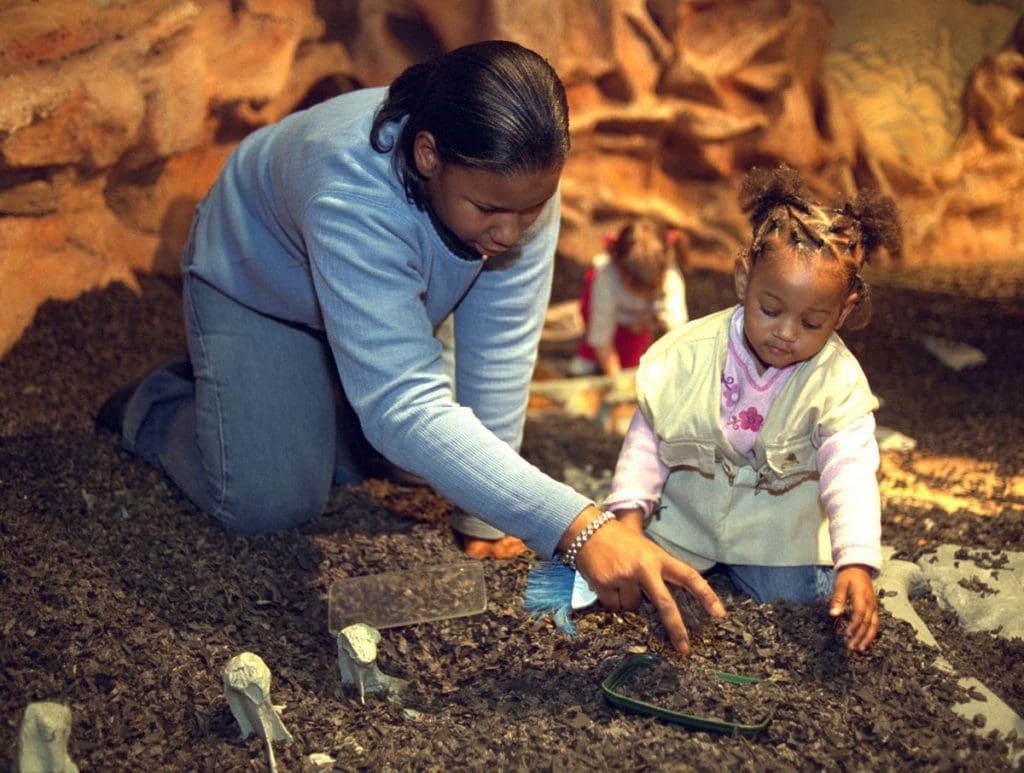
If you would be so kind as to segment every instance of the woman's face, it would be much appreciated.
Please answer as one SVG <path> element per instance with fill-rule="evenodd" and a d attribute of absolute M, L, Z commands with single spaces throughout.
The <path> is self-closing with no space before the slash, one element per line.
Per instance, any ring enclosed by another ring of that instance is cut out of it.
<path fill-rule="evenodd" d="M 430 133 L 422 132 L 417 136 L 415 157 L 418 171 L 423 178 L 423 193 L 433 212 L 467 247 L 483 256 L 492 257 L 505 252 L 516 245 L 524 232 L 536 219 L 547 202 L 555 195 L 561 173 L 561 167 L 509 176 L 498 175 L 487 171 L 444 162 L 439 158 Z"/>

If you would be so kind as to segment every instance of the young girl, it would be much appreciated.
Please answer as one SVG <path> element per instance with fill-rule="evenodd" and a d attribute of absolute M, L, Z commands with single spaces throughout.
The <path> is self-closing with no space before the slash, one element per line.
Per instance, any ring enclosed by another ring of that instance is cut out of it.
<path fill-rule="evenodd" d="M 637 532 L 645 529 L 654 540 L 701 572 L 723 563 L 736 585 L 761 602 L 783 599 L 806 603 L 830 596 L 829 614 L 840 616 L 849 602 L 852 610 L 846 633 L 849 648 L 864 652 L 876 636 L 879 621 L 871 577 L 880 567 L 880 505 L 876 474 L 879 460 L 872 413 L 878 405 L 861 369 L 836 332 L 867 298 L 861 269 L 878 247 L 898 251 L 901 237 L 892 199 L 864 196 L 838 210 L 814 202 L 795 171 L 784 167 L 773 171 L 753 170 L 744 182 L 740 200 L 753 225 L 753 240 L 735 264 L 735 285 L 741 304 L 692 322 L 657 342 L 642 360 L 637 373 L 638 410 L 628 431 L 605 506 Z"/>
<path fill-rule="evenodd" d="M 569 147 L 568 110 L 563 85 L 543 57 L 509 41 L 489 41 L 463 47 L 406 70 L 388 87 L 349 92 L 252 133 L 241 143 L 196 211 L 181 267 L 188 353 L 113 396 L 101 409 L 96 423 L 121 434 L 123 447 L 165 472 L 197 506 L 237 532 L 263 532 L 299 525 L 321 513 L 333 484 L 362 480 L 371 446 L 392 464 L 423 479 L 468 514 L 455 525 L 473 556 L 510 556 L 528 545 L 544 556 L 576 546 L 586 575 L 610 603 L 638 604 L 642 592 L 663 600 L 666 625 L 681 648 L 686 633 L 664 581 L 690 588 L 710 608 L 721 609 L 708 583 L 646 538 L 638 541 L 614 524 L 590 527 L 602 515 L 588 498 L 546 476 L 519 456 L 529 385 L 548 299 L 560 218 L 558 183 Z M 455 379 L 449 378 L 436 331 L 454 311 Z"/>
<path fill-rule="evenodd" d="M 646 217 L 626 223 L 609 241 L 607 250 L 597 255 L 585 274 L 580 307 L 586 330 L 570 368 L 573 375 L 587 375 L 600 372 L 614 377 L 624 368 L 633 368 L 656 337 L 688 321 L 684 282 L 676 264 L 668 236 L 660 225 Z"/>

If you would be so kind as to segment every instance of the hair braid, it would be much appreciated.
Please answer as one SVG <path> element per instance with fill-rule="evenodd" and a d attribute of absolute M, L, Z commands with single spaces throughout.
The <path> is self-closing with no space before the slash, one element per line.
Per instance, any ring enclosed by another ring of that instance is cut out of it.
<path fill-rule="evenodd" d="M 747 213 L 753 229 L 751 244 L 741 257 L 751 265 L 761 258 L 769 247 L 783 247 L 805 253 L 809 257 L 820 256 L 837 262 L 845 275 L 849 291 L 857 294 L 858 305 L 868 298 L 868 288 L 859 272 L 882 247 L 897 257 L 902 251 L 902 235 L 897 207 L 893 199 L 873 191 L 860 192 L 853 202 L 847 201 L 837 208 L 824 206 L 815 200 L 797 171 L 784 164 L 772 170 L 756 168 L 750 170 L 744 180 L 739 197 L 741 209 Z"/>
<path fill-rule="evenodd" d="M 851 215 L 860 222 L 866 256 L 868 260 L 879 248 L 883 248 L 896 258 L 902 254 L 903 238 L 897 206 L 891 197 L 879 195 L 876 191 L 865 191 L 859 193 L 851 208 Z"/>

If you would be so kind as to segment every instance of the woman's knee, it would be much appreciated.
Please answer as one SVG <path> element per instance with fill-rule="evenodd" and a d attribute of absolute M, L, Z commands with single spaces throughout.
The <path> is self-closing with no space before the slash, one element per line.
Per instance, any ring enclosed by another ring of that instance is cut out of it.
<path fill-rule="evenodd" d="M 260 484 L 248 486 L 245 490 L 236 491 L 232 498 L 214 511 L 213 515 L 232 531 L 242 534 L 266 533 L 297 527 L 312 520 L 322 512 L 328 500 L 330 491 L 330 476 L 324 481 L 312 485 L 290 486 L 268 486 Z"/>

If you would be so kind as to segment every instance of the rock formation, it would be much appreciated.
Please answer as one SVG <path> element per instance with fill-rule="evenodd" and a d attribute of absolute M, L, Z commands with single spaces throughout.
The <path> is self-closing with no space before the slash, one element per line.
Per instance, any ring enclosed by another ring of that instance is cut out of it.
<path fill-rule="evenodd" d="M 728 265 L 745 237 L 745 222 L 734 203 L 737 183 L 748 166 L 788 161 L 824 195 L 873 185 L 896 197 L 907 216 L 907 262 L 1019 260 L 1024 226 L 1024 32 L 1016 25 L 1024 3 L 929 0 L 843 2 L 839 0 L 518 0 L 352 0 L 332 4 L 304 0 L 150 0 L 86 3 L 76 0 L 14 0 L 0 5 L 0 69 L 5 99 L 0 102 L 0 356 L 15 342 L 41 302 L 69 297 L 118 279 L 132 285 L 135 272 L 174 273 L 193 209 L 227 156 L 245 134 L 292 111 L 352 88 L 387 83 L 407 65 L 464 43 L 495 36 L 516 39 L 546 55 L 566 82 L 572 110 L 573 152 L 564 177 L 563 257 L 582 263 L 592 255 L 601 235 L 631 214 L 654 214 L 678 229 L 692 264 Z"/>

